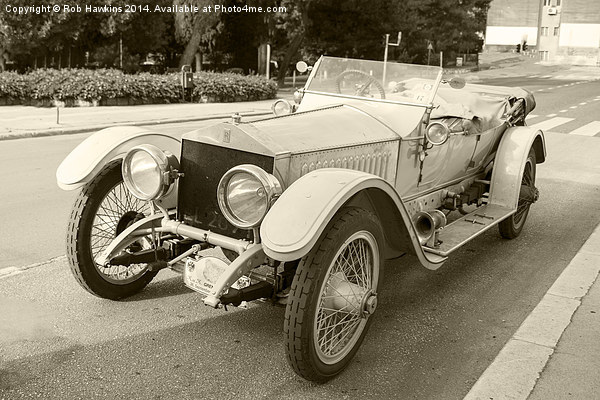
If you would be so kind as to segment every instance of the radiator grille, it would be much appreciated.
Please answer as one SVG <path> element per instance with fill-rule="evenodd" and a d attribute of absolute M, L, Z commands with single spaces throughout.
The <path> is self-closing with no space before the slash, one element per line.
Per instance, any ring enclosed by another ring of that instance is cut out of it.
<path fill-rule="evenodd" d="M 253 164 L 262 168 L 269 173 L 273 173 L 274 165 L 274 158 L 267 156 L 246 152 L 184 139 L 182 145 L 181 168 L 184 175 L 179 181 L 178 204 L 178 219 L 189 225 L 232 237 L 251 239 L 251 231 L 237 229 L 227 221 L 220 211 L 216 196 L 218 183 L 227 170 L 241 164 Z"/>

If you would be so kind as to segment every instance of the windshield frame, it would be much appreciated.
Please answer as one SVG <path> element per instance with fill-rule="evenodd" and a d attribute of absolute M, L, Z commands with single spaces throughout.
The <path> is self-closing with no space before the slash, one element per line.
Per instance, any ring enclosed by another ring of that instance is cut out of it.
<path fill-rule="evenodd" d="M 443 77 L 443 69 L 440 67 L 433 88 L 433 94 L 429 103 L 420 103 L 408 101 L 403 101 L 384 99 L 380 99 L 367 97 L 348 95 L 339 93 L 325 92 L 315 90 L 307 89 L 311 84 L 315 77 L 321 63 L 325 56 L 321 56 L 314 65 L 303 89 L 301 89 L 302 93 L 306 93 L 340 98 L 344 98 L 356 100 L 367 101 L 391 104 L 395 104 L 425 108 L 434 108 L 433 101 Z M 353 59 L 357 61 L 373 61 L 371 60 L 363 60 Z M 401 64 L 399 63 L 392 63 L 388 61 L 388 64 Z M 403 64 L 406 65 L 421 65 L 419 64 Z M 346 58 L 339 58 L 346 60 L 353 60 Z M 327 57 L 330 58 L 338 58 L 336 57 Z M 383 64 L 383 60 L 379 62 Z"/>

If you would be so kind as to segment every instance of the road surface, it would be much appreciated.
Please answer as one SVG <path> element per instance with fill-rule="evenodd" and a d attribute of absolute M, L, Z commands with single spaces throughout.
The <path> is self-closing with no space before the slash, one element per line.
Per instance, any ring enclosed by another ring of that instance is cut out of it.
<path fill-rule="evenodd" d="M 204 307 L 199 296 L 185 288 L 177 274 L 164 270 L 142 293 L 120 303 L 97 299 L 81 289 L 70 274 L 64 258 L 47 260 L 62 254 L 64 225 L 73 194 L 54 189 L 53 173 L 60 160 L 83 136 L 44 138 L 0 143 L 0 170 L 4 188 L 13 188 L 1 194 L 2 215 L 6 218 L 1 235 L 1 253 L 12 262 L 2 265 L 23 266 L 38 262 L 43 264 L 0 279 L 0 399 L 42 398 L 49 399 L 228 399 L 232 398 L 333 399 L 348 398 L 461 399 L 558 276 L 600 220 L 600 173 L 597 161 L 600 155 L 600 137 L 568 133 L 590 123 L 585 119 L 568 131 L 547 134 L 548 161 L 538 166 L 538 181 L 541 198 L 532 208 L 523 234 L 514 241 L 502 240 L 494 229 L 459 249 L 439 271 L 427 271 L 409 256 L 386 263 L 385 281 L 375 321 L 355 360 L 341 376 L 324 385 L 312 385 L 297 377 L 286 364 L 282 341 L 283 309 L 258 302 L 248 310 L 215 310 Z M 540 123 L 556 117 L 548 116 L 569 107 L 563 118 L 581 119 L 576 115 L 599 115 L 599 102 L 584 100 L 596 96 L 600 83 L 592 82 L 570 86 L 536 93 Z M 544 81 L 531 87 L 535 90 L 554 87 L 557 83 Z M 173 133 L 183 127 L 169 126 Z"/>

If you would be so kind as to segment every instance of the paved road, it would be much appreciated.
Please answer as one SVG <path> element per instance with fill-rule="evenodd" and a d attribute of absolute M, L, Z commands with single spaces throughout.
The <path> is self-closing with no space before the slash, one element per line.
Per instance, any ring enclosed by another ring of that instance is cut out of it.
<path fill-rule="evenodd" d="M 3 227 L 0 231 L 0 268 L 26 265 L 43 261 L 64 254 L 64 235 L 66 223 L 75 194 L 59 190 L 55 183 L 54 173 L 63 158 L 89 134 L 80 134 L 0 142 L 0 180 L 8 190 L 0 190 L 0 215 L 4 216 Z M 535 92 L 538 105 L 528 122 L 546 131 L 552 131 L 600 136 L 600 81 L 580 80 L 564 80 L 570 76 L 560 76 L 556 79 L 523 76 L 519 77 L 488 79 L 480 81 L 485 84 L 527 87 Z M 214 123 L 209 120 L 191 123 L 162 125 L 153 127 L 167 133 L 178 134 Z M 37 237 L 34 246 L 23 233 Z"/>
<path fill-rule="evenodd" d="M 249 310 L 220 311 L 202 307 L 199 296 L 186 289 L 177 275 L 165 270 L 144 292 L 125 302 L 113 302 L 96 299 L 77 287 L 62 258 L 0 281 L 0 352 L 0 398 L 13 399 L 30 398 L 63 399 L 67 398 L 196 399 L 241 398 L 328 399 L 351 398 L 458 399 L 462 397 L 535 305 L 600 220 L 600 206 L 597 201 L 600 172 L 587 164 L 600 153 L 600 140 L 593 138 L 550 133 L 547 138 L 551 157 L 538 170 L 538 183 L 542 197 L 532 210 L 525 230 L 518 240 L 504 241 L 493 230 L 460 249 L 443 268 L 433 273 L 418 266 L 414 259 L 404 258 L 388 263 L 380 308 L 369 335 L 354 363 L 337 379 L 319 387 L 297 378 L 286 365 L 282 345 L 283 309 L 257 304 Z"/>
<path fill-rule="evenodd" d="M 538 168 L 538 184 L 542 196 L 530 214 L 526 229 L 518 240 L 502 241 L 494 230 L 466 245 L 438 272 L 425 271 L 410 257 L 388 262 L 379 314 L 356 360 L 343 375 L 322 387 L 309 384 L 296 377 L 285 364 L 281 330 L 284 310 L 266 305 L 253 305 L 250 310 L 225 312 L 202 307 L 199 296 L 186 289 L 177 275 L 165 270 L 144 292 L 125 302 L 109 302 L 92 297 L 78 287 L 61 258 L 0 280 L 0 399 L 41 398 L 55 399 L 76 398 L 188 399 L 207 398 L 304 398 L 325 399 L 352 398 L 461 399 L 540 299 L 600 220 L 600 172 L 597 161 L 600 156 L 600 139 L 593 137 L 548 133 L 549 161 Z M 48 138 L 29 139 L 0 143 L 0 180 L 13 191 L 0 191 L 0 212 L 6 219 L 0 232 L 0 266 L 20 266 L 62 255 L 64 226 L 73 195 L 54 187 L 54 170 L 62 158 L 84 135 Z M 559 97 L 566 108 L 597 91 L 596 83 L 589 82 L 570 93 L 570 87 L 557 88 L 548 101 Z M 528 80 L 534 90 L 555 87 L 557 83 L 543 78 L 539 83 Z M 556 110 L 540 107 L 535 112 L 544 118 Z M 585 115 L 597 112 L 599 102 L 594 102 Z M 544 90 L 537 96 L 538 104 L 546 104 Z M 181 131 L 181 125 L 161 128 L 171 132 Z"/>
<path fill-rule="evenodd" d="M 532 77 L 525 76 L 521 77 L 499 78 L 482 80 L 482 83 L 493 85 L 512 86 L 518 86 L 525 87 L 533 91 L 537 102 L 537 107 L 527 119 L 528 124 L 546 131 L 556 132 L 579 135 L 600 137 L 600 80 L 588 79 L 566 80 L 566 76 L 560 76 L 556 79 L 550 79 L 537 76 Z"/>
<path fill-rule="evenodd" d="M 0 269 L 7 267 L 28 265 L 41 262 L 64 254 L 64 239 L 68 218 L 76 193 L 63 191 L 57 187 L 55 175 L 56 169 L 64 157 L 90 134 L 68 135 L 14 140 L 0 142 L 0 181 L 3 187 L 0 191 L 0 214 L 4 218 L 0 232 Z M 215 120 L 175 124 L 169 124 L 151 127 L 157 130 L 175 135 L 215 123 Z"/>

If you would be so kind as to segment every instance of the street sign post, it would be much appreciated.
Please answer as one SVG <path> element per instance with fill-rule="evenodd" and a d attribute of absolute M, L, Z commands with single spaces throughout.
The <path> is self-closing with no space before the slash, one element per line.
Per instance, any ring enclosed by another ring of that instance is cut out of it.
<path fill-rule="evenodd" d="M 387 70 L 388 48 L 388 46 L 391 46 L 398 47 L 401 41 L 401 36 L 402 32 L 398 32 L 398 36 L 397 41 L 396 43 L 390 43 L 389 40 L 390 35 L 386 33 L 386 40 L 384 52 L 383 74 L 382 81 L 382 86 L 385 87 L 386 74 Z"/>
<path fill-rule="evenodd" d="M 433 47 L 431 42 L 429 42 L 427 47 L 428 53 L 428 59 L 427 64 L 430 65 L 430 61 L 432 50 L 433 52 Z"/>

